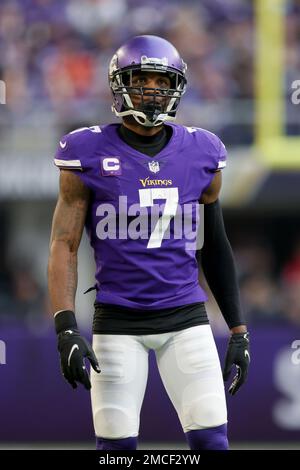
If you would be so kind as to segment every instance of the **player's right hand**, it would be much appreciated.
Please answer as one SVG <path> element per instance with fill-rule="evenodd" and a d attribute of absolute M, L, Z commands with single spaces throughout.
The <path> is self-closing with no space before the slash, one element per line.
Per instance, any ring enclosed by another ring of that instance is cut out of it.
<path fill-rule="evenodd" d="M 77 382 L 82 383 L 87 390 L 91 389 L 91 385 L 85 362 L 85 357 L 89 360 L 93 368 L 97 373 L 101 372 L 96 356 L 91 346 L 86 339 L 82 337 L 77 329 L 68 329 L 58 334 L 58 350 L 60 354 L 60 361 L 62 373 L 64 377 L 74 389 L 77 388 Z"/>

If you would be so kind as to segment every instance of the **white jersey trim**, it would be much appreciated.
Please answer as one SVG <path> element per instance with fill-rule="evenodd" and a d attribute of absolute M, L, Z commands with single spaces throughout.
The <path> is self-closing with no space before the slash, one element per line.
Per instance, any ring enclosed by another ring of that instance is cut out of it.
<path fill-rule="evenodd" d="M 77 168 L 81 169 L 81 161 L 79 160 L 68 160 L 54 159 L 55 166 L 67 168 L 73 167 L 71 168 Z"/>
<path fill-rule="evenodd" d="M 224 160 L 220 160 L 218 163 L 218 169 L 222 169 L 222 168 L 226 167 L 226 161 Z"/>

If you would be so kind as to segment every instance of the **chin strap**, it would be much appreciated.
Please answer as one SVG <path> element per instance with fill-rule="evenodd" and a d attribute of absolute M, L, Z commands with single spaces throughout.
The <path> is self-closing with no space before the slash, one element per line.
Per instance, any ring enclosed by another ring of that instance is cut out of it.
<path fill-rule="evenodd" d="M 122 117 L 132 115 L 137 122 L 141 125 L 145 126 L 146 127 L 155 127 L 160 125 L 161 124 L 166 121 L 174 121 L 176 117 L 170 116 L 168 114 L 164 113 L 159 114 L 154 121 L 150 121 L 147 117 L 146 114 L 141 111 L 134 110 L 132 109 L 121 112 L 117 112 L 113 105 L 112 110 L 115 114 L 118 117 Z"/>

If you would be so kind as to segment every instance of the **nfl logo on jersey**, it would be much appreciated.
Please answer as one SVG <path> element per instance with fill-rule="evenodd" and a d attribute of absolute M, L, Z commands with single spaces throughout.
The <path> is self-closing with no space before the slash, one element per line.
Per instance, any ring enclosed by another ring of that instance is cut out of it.
<path fill-rule="evenodd" d="M 149 170 L 154 173 L 155 173 L 159 172 L 160 168 L 159 166 L 159 162 L 155 161 L 152 161 L 148 163 Z"/>

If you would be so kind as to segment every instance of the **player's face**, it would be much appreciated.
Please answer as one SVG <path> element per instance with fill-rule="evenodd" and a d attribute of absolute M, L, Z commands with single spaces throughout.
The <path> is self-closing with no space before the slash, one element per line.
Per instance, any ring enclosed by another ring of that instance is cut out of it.
<path fill-rule="evenodd" d="M 133 104 L 135 108 L 138 108 L 142 101 L 143 100 L 145 104 L 149 103 L 155 100 L 155 102 L 160 104 L 164 109 L 171 97 L 166 96 L 162 96 L 164 90 L 168 90 L 171 86 L 171 80 L 166 74 L 154 72 L 134 72 L 132 78 L 132 86 L 137 88 L 137 94 L 134 93 L 130 94 L 131 99 Z M 140 93 L 141 88 L 145 88 L 143 99 Z"/>

